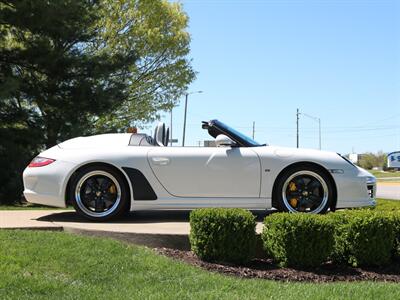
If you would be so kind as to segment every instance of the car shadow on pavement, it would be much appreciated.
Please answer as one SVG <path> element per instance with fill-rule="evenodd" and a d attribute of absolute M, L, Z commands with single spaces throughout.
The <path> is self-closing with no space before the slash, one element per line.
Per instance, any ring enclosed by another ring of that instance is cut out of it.
<path fill-rule="evenodd" d="M 150 223 L 165 223 L 180 222 L 184 223 L 189 222 L 190 210 L 155 210 L 151 211 L 139 211 L 131 212 L 128 214 L 115 220 L 107 221 L 107 223 L 131 224 Z M 52 213 L 48 215 L 41 217 L 37 219 L 38 221 L 53 222 L 86 223 L 103 223 L 105 222 L 92 221 L 85 218 L 73 211 L 68 212 Z M 252 212 L 255 216 L 257 222 L 262 222 L 266 216 L 276 212 L 275 210 L 258 210 Z"/>

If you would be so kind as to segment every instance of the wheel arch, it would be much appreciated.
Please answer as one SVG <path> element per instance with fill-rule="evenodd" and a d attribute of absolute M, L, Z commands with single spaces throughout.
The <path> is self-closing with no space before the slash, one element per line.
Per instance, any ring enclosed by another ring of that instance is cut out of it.
<path fill-rule="evenodd" d="M 124 182 L 128 188 L 129 196 L 129 209 L 131 206 L 132 202 L 132 198 L 133 192 L 132 187 L 130 181 L 125 172 L 116 166 L 112 164 L 103 162 L 88 162 L 90 163 L 85 163 L 81 165 L 71 173 L 68 179 L 65 191 L 65 202 L 67 206 L 72 204 L 71 201 L 68 196 L 69 196 L 71 187 L 71 182 L 74 176 L 76 176 L 82 169 L 93 166 L 103 166 L 111 168 L 120 175 L 121 175 L 124 181 Z"/>
<path fill-rule="evenodd" d="M 272 194 L 272 205 L 273 207 L 277 207 L 277 201 L 276 197 L 278 181 L 282 177 L 285 172 L 291 169 L 297 167 L 301 167 L 299 166 L 306 168 L 310 166 L 317 168 L 324 173 L 326 174 L 329 179 L 332 187 L 333 187 L 333 200 L 330 205 L 330 209 L 331 211 L 335 211 L 337 202 L 337 188 L 336 183 L 333 177 L 329 171 L 326 168 L 319 164 L 314 162 L 304 161 L 299 162 L 293 163 L 287 166 L 283 169 L 280 172 L 276 177 L 273 185 Z"/>

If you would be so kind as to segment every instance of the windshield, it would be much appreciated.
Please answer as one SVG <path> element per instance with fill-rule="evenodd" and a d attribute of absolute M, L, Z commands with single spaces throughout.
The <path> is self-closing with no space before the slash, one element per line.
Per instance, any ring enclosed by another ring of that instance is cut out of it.
<path fill-rule="evenodd" d="M 257 147 L 258 146 L 264 146 L 265 144 L 263 145 L 257 142 L 251 138 L 238 131 L 231 127 L 219 121 L 215 121 L 216 124 L 217 122 L 218 127 L 227 132 L 229 132 L 236 136 L 240 139 L 244 141 L 251 146 Z"/>

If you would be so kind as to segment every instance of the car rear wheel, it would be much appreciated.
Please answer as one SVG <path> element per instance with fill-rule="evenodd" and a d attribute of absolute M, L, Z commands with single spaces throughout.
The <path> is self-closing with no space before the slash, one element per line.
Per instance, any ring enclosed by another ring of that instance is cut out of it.
<path fill-rule="evenodd" d="M 100 221 L 106 221 L 117 217 L 126 212 L 129 204 L 129 193 L 125 182 L 122 176 L 112 168 L 105 166 L 91 166 L 81 170 L 77 175 L 73 177 L 71 184 L 70 195 L 75 210 L 81 215 L 88 219 Z"/>
<path fill-rule="evenodd" d="M 327 174 L 317 167 L 311 166 L 303 167 L 299 166 L 286 171 L 278 180 L 275 196 L 278 210 L 282 211 L 295 213 L 299 212 L 312 213 L 325 213 L 330 206 L 330 204 L 333 198 L 333 189 L 331 181 Z"/>

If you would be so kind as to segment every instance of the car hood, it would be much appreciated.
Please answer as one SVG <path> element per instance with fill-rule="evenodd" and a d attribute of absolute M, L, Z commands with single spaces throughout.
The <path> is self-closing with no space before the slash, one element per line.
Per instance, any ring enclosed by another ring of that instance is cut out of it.
<path fill-rule="evenodd" d="M 111 148 L 116 147 L 125 146 L 129 145 L 129 142 L 132 134 L 128 133 L 113 133 L 111 134 L 105 134 L 83 137 L 79 137 L 68 140 L 58 144 L 58 147 L 65 149 L 72 149 L 93 148 Z"/>

